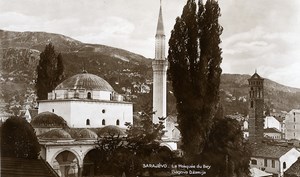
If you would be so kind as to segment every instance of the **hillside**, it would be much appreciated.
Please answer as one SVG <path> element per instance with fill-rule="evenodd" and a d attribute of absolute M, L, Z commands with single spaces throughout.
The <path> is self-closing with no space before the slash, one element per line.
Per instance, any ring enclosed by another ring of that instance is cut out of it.
<path fill-rule="evenodd" d="M 134 86 L 139 87 L 152 77 L 151 60 L 139 55 L 125 50 L 97 44 L 86 44 L 63 35 L 43 32 L 17 32 L 0 30 L 0 82 L 1 86 L 0 93 L 0 101 L 7 103 L 6 108 L 1 107 L 0 111 L 14 107 L 19 107 L 25 104 L 33 105 L 29 102 L 36 99 L 32 94 L 34 91 L 34 84 L 36 76 L 35 70 L 39 60 L 40 52 L 44 50 L 45 46 L 50 42 L 55 46 L 55 50 L 61 53 L 64 59 L 65 73 L 66 78 L 79 73 L 84 69 L 105 79 L 119 92 L 124 92 L 124 86 L 132 90 Z M 134 90 L 138 92 L 138 88 Z"/>
<path fill-rule="evenodd" d="M 221 84 L 220 88 L 221 90 L 221 101 L 225 108 L 225 112 L 228 114 L 232 114 L 238 112 L 243 114 L 247 114 L 248 100 L 248 80 L 251 76 L 250 75 L 228 74 L 222 74 L 221 79 Z M 265 107 L 268 107 L 270 109 L 274 109 L 274 111 L 289 111 L 294 108 L 300 108 L 300 89 L 296 88 L 289 87 L 275 82 L 266 78 L 265 78 L 264 82 L 265 102 Z"/>
<path fill-rule="evenodd" d="M 25 105 L 33 107 L 35 104 L 34 84 L 36 76 L 35 70 L 38 63 L 40 52 L 44 50 L 45 45 L 51 42 L 55 47 L 56 51 L 62 53 L 64 61 L 66 78 L 78 73 L 85 69 L 90 73 L 96 74 L 105 79 L 114 87 L 116 91 L 124 95 L 127 100 L 135 103 L 134 107 L 136 111 L 140 110 L 143 105 L 147 103 L 151 105 L 152 94 L 150 90 L 152 86 L 152 77 L 151 60 L 137 54 L 120 49 L 98 44 L 86 44 L 63 35 L 43 32 L 16 32 L 0 30 L 0 82 L 1 86 L 0 95 L 0 114 L 3 110 L 14 109 L 22 109 Z M 225 109 L 225 114 L 232 114 L 236 112 L 247 114 L 248 98 L 248 91 L 247 80 L 251 75 L 223 74 L 221 80 L 221 102 Z M 294 108 L 299 108 L 300 96 L 300 89 L 293 88 L 282 85 L 265 78 L 265 90 L 266 106 L 279 111 L 283 110 L 288 111 Z M 172 95 L 171 84 L 169 82 L 168 103 L 168 107 L 169 113 L 176 114 L 175 98 Z"/>

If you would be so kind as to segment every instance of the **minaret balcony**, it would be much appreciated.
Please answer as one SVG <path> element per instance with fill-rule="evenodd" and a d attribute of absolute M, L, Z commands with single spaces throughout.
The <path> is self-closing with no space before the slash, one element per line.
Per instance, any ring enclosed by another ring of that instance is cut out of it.
<path fill-rule="evenodd" d="M 168 67 L 168 61 L 166 60 L 153 60 L 152 65 L 153 71 L 166 71 Z"/>

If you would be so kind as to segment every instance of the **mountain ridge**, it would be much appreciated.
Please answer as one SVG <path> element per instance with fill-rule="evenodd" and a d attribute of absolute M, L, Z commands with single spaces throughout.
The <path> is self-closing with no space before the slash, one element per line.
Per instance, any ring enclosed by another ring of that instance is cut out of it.
<path fill-rule="evenodd" d="M 29 31 L 25 32 L 7 31 L 0 29 L 0 62 L 1 66 L 0 75 L 1 88 L 0 93 L 0 100 L 5 101 L 9 106 L 26 103 L 26 100 L 34 100 L 34 98 L 27 98 L 34 93 L 34 81 L 36 77 L 35 69 L 39 59 L 39 54 L 50 41 L 55 47 L 56 51 L 62 53 L 65 66 L 65 77 L 69 77 L 80 72 L 83 68 L 87 68 L 88 72 L 98 75 L 106 80 L 119 92 L 126 96 L 140 107 L 146 99 L 151 102 L 152 95 L 145 96 L 142 92 L 142 85 L 146 85 L 151 88 L 152 72 L 151 64 L 152 60 L 141 55 L 130 52 L 123 49 L 116 48 L 100 44 L 92 44 L 84 43 L 64 35 L 44 32 L 33 32 Z M 225 114 L 232 114 L 236 112 L 247 114 L 248 86 L 248 80 L 252 75 L 240 74 L 233 74 L 225 73 L 221 75 L 220 93 L 221 103 L 226 107 Z M 266 106 L 276 110 L 282 110 L 287 111 L 294 108 L 299 108 L 300 96 L 300 89 L 284 85 L 265 78 L 265 94 Z M 172 95 L 169 95 L 168 110 L 174 110 L 176 106 L 175 99 Z M 169 83 L 169 93 L 173 92 Z M 18 93 L 13 92 L 14 88 Z M 18 94 L 18 98 L 14 97 Z"/>

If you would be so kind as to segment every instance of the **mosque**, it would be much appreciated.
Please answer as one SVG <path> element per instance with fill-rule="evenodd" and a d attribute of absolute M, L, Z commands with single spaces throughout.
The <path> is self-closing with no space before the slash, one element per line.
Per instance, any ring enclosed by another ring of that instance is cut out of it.
<path fill-rule="evenodd" d="M 100 136 L 104 135 L 108 132 L 114 132 L 121 136 L 126 136 L 125 133 L 126 128 L 125 123 L 129 123 L 134 124 L 133 119 L 133 103 L 124 101 L 122 95 L 118 94 L 107 81 L 100 77 L 93 74 L 89 74 L 86 70 L 81 73 L 73 76 L 60 83 L 52 92 L 48 93 L 48 100 L 39 100 L 38 114 L 31 122 L 35 130 L 41 145 L 41 149 L 40 156 L 49 163 L 52 168 L 62 177 L 69 176 L 93 176 L 93 170 L 85 170 L 94 168 L 92 161 L 90 160 L 93 155 L 95 148 L 95 142 Z M 179 137 L 179 133 L 174 122 L 171 122 L 167 116 L 166 106 L 167 104 L 166 95 L 166 73 L 168 65 L 165 55 L 165 38 L 162 14 L 162 7 L 160 7 L 156 34 L 155 51 L 155 58 L 152 63 L 153 71 L 153 112 L 154 110 L 153 123 L 163 122 L 165 126 L 165 134 L 160 146 L 165 146 L 171 150 L 176 150 Z M 65 127 L 69 127 L 68 131 Z"/>

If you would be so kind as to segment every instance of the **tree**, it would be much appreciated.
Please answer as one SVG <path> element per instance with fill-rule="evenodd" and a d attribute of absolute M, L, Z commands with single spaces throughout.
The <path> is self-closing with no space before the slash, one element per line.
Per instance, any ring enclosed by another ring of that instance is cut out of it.
<path fill-rule="evenodd" d="M 36 84 L 37 96 L 39 100 L 43 100 L 47 99 L 48 95 L 48 92 L 50 92 L 62 81 L 63 77 L 64 68 L 62 55 L 59 53 L 58 55 L 54 49 L 54 47 L 50 42 L 45 48 L 43 52 L 40 54 L 40 58 L 39 63 L 37 67 L 37 79 Z"/>
<path fill-rule="evenodd" d="M 40 146 L 34 130 L 30 124 L 24 118 L 16 117 L 11 117 L 5 121 L 2 126 L 1 131 L 1 156 L 4 157 L 27 158 L 25 159 L 37 159 L 39 155 L 40 150 Z"/>
<path fill-rule="evenodd" d="M 218 24 L 218 19 L 220 15 L 220 9 L 217 0 L 207 0 L 205 5 L 199 0 L 198 5 L 198 9 L 195 0 L 188 0 L 183 10 L 182 16 L 177 18 L 169 42 L 169 54 L 168 58 L 170 65 L 170 73 L 178 114 L 178 121 L 179 127 L 182 137 L 182 149 L 184 152 L 185 161 L 190 162 L 203 163 L 213 165 L 212 170 L 209 170 L 207 176 L 230 176 L 248 174 L 249 160 L 249 152 L 246 145 L 243 141 L 243 137 L 238 123 L 231 120 L 224 119 L 222 108 L 219 103 L 219 95 L 220 77 L 222 71 L 220 65 L 222 61 L 221 55 L 222 51 L 219 45 L 221 43 L 220 36 L 222 32 L 222 27 Z"/>
<path fill-rule="evenodd" d="M 181 132 L 183 145 L 182 148 L 189 159 L 201 154 L 204 144 L 207 140 L 213 121 L 214 116 L 218 108 L 219 96 L 219 86 L 221 71 L 220 64 L 222 60 L 221 51 L 219 47 L 220 41 L 220 36 L 222 29 L 218 23 L 218 18 L 220 14 L 218 3 L 213 0 L 207 0 L 205 7 L 199 0 L 198 9 L 194 0 L 188 0 L 183 10 L 182 16 L 177 18 L 176 22 L 169 41 L 169 54 L 168 59 L 170 63 L 170 71 L 173 87 L 174 95 L 177 101 L 178 118 L 179 128 Z"/>
<path fill-rule="evenodd" d="M 201 162 L 206 164 L 210 164 L 211 168 L 206 175 L 208 177 L 228 177 L 237 176 L 241 177 L 248 176 L 249 172 L 249 164 L 251 152 L 249 147 L 248 142 L 244 141 L 243 137 L 243 133 L 237 120 L 223 118 L 219 118 L 214 121 L 209 137 L 209 140 L 205 144 L 201 158 Z"/>
<path fill-rule="evenodd" d="M 159 169 L 151 169 L 143 168 L 143 164 L 148 164 L 169 163 L 173 162 L 175 158 L 174 152 L 169 151 L 164 148 L 160 146 L 160 140 L 164 133 L 162 124 L 153 124 L 152 119 L 152 114 L 147 112 L 152 110 L 150 109 L 141 113 L 139 118 L 140 120 L 138 124 L 133 125 L 127 124 L 128 128 L 126 132 L 126 136 L 119 136 L 119 134 L 110 133 L 108 137 L 102 137 L 97 143 L 98 154 L 101 154 L 98 160 L 99 168 L 104 172 L 118 176 L 125 172 L 126 176 L 132 176 L 141 175 L 146 172 L 152 174 L 159 171 Z"/>

